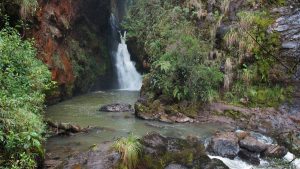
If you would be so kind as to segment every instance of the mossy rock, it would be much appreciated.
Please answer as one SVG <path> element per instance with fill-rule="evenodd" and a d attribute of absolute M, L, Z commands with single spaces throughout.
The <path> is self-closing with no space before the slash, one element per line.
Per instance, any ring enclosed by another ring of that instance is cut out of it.
<path fill-rule="evenodd" d="M 180 139 L 176 138 L 164 137 L 156 133 L 152 133 L 142 138 L 142 143 L 144 146 L 144 152 L 138 166 L 138 168 L 149 169 L 153 169 L 164 168 L 170 164 L 176 163 L 189 168 L 201 169 L 202 168 L 211 168 L 211 169 L 215 168 L 226 169 L 228 168 L 221 162 L 217 162 L 209 158 L 206 154 L 204 145 L 197 140 L 190 140 Z M 148 140 L 145 142 L 149 142 L 156 143 L 155 139 L 158 137 L 163 139 L 159 142 L 159 146 L 155 146 L 155 144 L 143 144 L 143 138 Z M 159 150 L 155 149 L 159 148 Z"/>

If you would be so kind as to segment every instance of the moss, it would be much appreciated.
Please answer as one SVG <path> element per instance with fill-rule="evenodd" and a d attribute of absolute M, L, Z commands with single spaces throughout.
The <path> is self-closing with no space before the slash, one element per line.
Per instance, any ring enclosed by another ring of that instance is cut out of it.
<path fill-rule="evenodd" d="M 231 118 L 234 120 L 238 120 L 243 118 L 247 118 L 249 117 L 245 114 L 239 111 L 230 109 L 231 110 L 225 110 L 222 112 L 215 111 L 211 113 L 214 115 L 219 116 L 223 116 Z"/>
<path fill-rule="evenodd" d="M 198 143 L 194 142 L 190 142 L 185 140 L 177 139 L 169 139 L 168 142 L 170 149 L 162 154 L 154 156 L 148 155 L 149 154 L 144 154 L 142 159 L 140 163 L 140 166 L 142 166 L 146 168 L 153 169 L 164 168 L 171 163 L 176 163 L 181 164 L 185 166 L 191 167 L 194 166 L 195 161 L 200 161 L 204 163 L 210 160 L 206 155 L 204 146 Z"/>

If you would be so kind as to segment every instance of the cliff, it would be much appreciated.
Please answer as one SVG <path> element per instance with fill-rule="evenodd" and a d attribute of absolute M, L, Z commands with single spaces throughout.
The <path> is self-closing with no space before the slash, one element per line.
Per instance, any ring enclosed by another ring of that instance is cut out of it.
<path fill-rule="evenodd" d="M 38 58 L 40 59 L 48 66 L 52 73 L 52 79 L 56 81 L 58 86 L 56 90 L 49 94 L 48 101 L 57 101 L 73 95 L 86 92 L 90 90 L 99 78 L 101 79 L 105 79 L 105 75 L 111 74 L 111 62 L 110 60 L 107 41 L 109 32 L 109 20 L 111 5 L 109 0 L 100 1 L 94 0 L 66 0 L 62 1 L 58 0 L 49 0 L 51 1 L 40 0 L 39 3 L 40 7 L 37 12 L 36 17 L 34 17 L 33 22 L 34 27 L 30 31 L 30 36 L 34 37 L 38 51 Z"/>

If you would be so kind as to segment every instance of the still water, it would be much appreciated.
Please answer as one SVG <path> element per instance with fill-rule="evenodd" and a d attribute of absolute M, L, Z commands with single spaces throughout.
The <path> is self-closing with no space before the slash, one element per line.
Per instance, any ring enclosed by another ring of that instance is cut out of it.
<path fill-rule="evenodd" d="M 224 129 L 224 126 L 217 124 L 171 124 L 154 121 L 147 121 L 135 118 L 134 113 L 126 112 L 117 113 L 107 112 L 102 112 L 98 111 L 101 106 L 114 103 L 128 103 L 134 105 L 140 92 L 115 90 L 116 91 L 99 91 L 76 97 L 70 100 L 62 102 L 53 106 L 48 107 L 46 115 L 46 118 L 52 120 L 50 121 L 76 124 L 85 127 L 92 126 L 96 128 L 87 133 L 80 133 L 73 136 L 60 136 L 50 137 L 47 141 L 46 148 L 48 154 L 51 154 L 58 158 L 64 158 L 73 153 L 87 150 L 93 145 L 102 143 L 106 141 L 112 141 L 118 138 L 126 136 L 131 133 L 138 136 L 142 136 L 150 132 L 155 131 L 163 135 L 173 137 L 184 138 L 187 136 L 195 136 L 203 139 L 208 137 L 216 131 Z"/>

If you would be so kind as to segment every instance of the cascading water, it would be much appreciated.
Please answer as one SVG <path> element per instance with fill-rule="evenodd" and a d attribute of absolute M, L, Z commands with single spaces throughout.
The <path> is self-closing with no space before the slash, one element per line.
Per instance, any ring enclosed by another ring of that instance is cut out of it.
<path fill-rule="evenodd" d="M 112 14 L 110 19 L 112 32 L 112 50 L 111 55 L 113 56 L 113 60 L 116 74 L 117 74 L 118 82 L 118 88 L 122 90 L 129 90 L 136 91 L 141 89 L 142 83 L 142 77 L 137 71 L 135 67 L 135 65 L 133 61 L 131 61 L 130 54 L 127 47 L 126 42 L 126 33 L 125 31 L 123 36 L 119 30 L 119 24 L 119 23 L 117 18 Z M 118 35 L 118 30 L 120 34 L 120 36 L 121 42 L 118 41 L 119 36 Z"/>
<path fill-rule="evenodd" d="M 116 55 L 115 56 L 115 63 L 118 79 L 120 89 L 125 90 L 140 90 L 142 83 L 142 77 L 137 71 L 135 67 L 134 62 L 131 61 L 129 52 L 126 43 L 126 31 L 123 36 L 120 32 L 121 43 L 119 43 Z"/>

